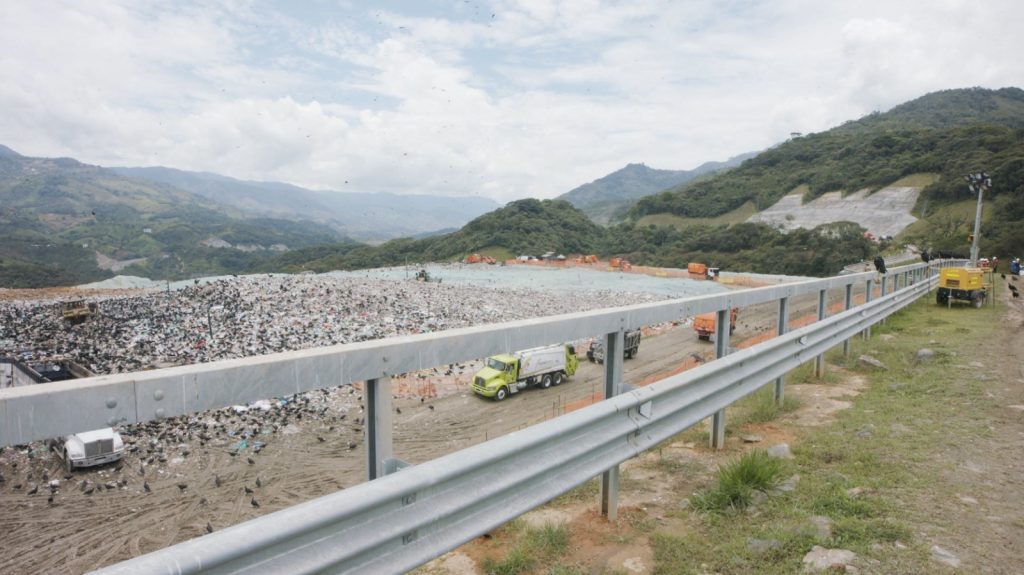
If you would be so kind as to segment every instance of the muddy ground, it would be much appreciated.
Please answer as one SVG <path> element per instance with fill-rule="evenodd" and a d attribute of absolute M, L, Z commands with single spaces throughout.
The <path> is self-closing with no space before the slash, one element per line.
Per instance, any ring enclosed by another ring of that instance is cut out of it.
<path fill-rule="evenodd" d="M 0 484 L 0 573 L 80 573 L 108 565 L 351 486 L 365 480 L 359 389 L 348 386 L 323 393 L 315 392 L 281 407 L 238 413 L 230 408 L 201 414 L 170 425 L 125 430 L 133 451 L 121 464 L 74 472 L 68 479 L 58 459 L 45 451 L 43 444 L 0 450 L 0 474 L 7 480 Z M 590 404 L 602 396 L 603 367 L 582 359 L 580 370 L 565 384 L 546 390 L 530 389 L 499 403 L 477 397 L 467 387 L 477 365 L 456 366 L 448 377 L 448 365 L 395 380 L 395 456 L 414 465 Z M 625 381 L 639 385 L 688 368 L 713 357 L 713 345 L 699 340 L 684 322 L 647 330 L 638 357 L 625 363 Z M 742 309 L 733 342 L 737 345 L 762 339 L 777 329 L 775 304 Z M 815 298 L 805 298 L 792 303 L 791 317 L 797 320 L 815 315 Z M 831 301 L 835 306 L 842 294 L 834 294 Z"/>

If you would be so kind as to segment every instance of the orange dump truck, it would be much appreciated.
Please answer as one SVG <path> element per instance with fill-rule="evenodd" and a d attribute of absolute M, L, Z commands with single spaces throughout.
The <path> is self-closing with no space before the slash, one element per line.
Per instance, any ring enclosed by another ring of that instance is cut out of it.
<path fill-rule="evenodd" d="M 693 328 L 697 334 L 698 339 L 705 340 L 710 340 L 715 335 L 717 326 L 717 312 L 710 312 L 695 316 L 693 324 Z M 730 315 L 730 335 L 734 333 L 738 312 L 738 308 L 732 308 Z"/>
<path fill-rule="evenodd" d="M 702 276 L 706 276 L 707 272 L 707 268 L 706 264 L 692 262 L 687 265 L 687 271 L 692 274 Z"/>

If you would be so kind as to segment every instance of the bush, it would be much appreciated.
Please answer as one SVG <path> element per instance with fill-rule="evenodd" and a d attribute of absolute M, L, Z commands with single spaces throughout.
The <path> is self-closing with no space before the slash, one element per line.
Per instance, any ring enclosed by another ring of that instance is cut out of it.
<path fill-rule="evenodd" d="M 729 509 L 741 509 L 749 505 L 756 491 L 766 492 L 779 484 L 783 471 L 783 463 L 780 459 L 772 458 L 764 450 L 755 450 L 745 454 L 737 460 L 726 465 L 719 470 L 717 485 L 694 494 L 691 498 L 691 503 L 696 509 L 709 512 L 720 512 Z"/>

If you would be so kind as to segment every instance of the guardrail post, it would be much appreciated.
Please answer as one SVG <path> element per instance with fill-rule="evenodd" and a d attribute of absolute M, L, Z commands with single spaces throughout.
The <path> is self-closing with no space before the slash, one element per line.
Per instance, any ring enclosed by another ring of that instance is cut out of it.
<path fill-rule="evenodd" d="M 881 280 L 881 285 L 880 296 L 885 297 L 888 293 L 888 275 L 882 275 Z M 886 322 L 886 318 L 883 318 L 880 323 L 884 325 Z"/>
<path fill-rule="evenodd" d="M 845 287 L 844 310 L 850 310 L 853 303 L 853 284 L 847 284 Z M 850 338 L 846 338 L 843 343 L 843 352 L 844 356 L 848 357 L 850 353 L 851 347 Z"/>
<path fill-rule="evenodd" d="M 387 475 L 386 462 L 393 457 L 392 426 L 392 410 L 391 381 L 389 377 L 367 380 L 364 396 L 365 404 L 364 440 L 367 466 L 368 481 Z"/>
<path fill-rule="evenodd" d="M 821 321 L 825 319 L 827 314 L 827 290 L 820 290 L 818 294 L 818 321 Z M 814 374 L 816 378 L 822 378 L 824 371 L 824 352 L 815 358 Z"/>
<path fill-rule="evenodd" d="M 724 357 L 729 354 L 729 344 L 731 307 L 722 310 L 718 310 L 716 320 L 716 359 Z M 720 449 L 724 447 L 725 443 L 725 420 L 726 412 L 724 408 L 712 415 L 712 425 L 710 437 L 710 446 L 714 449 Z"/>
<path fill-rule="evenodd" d="M 865 284 L 866 289 L 865 296 L 865 303 L 872 301 L 873 297 L 873 280 L 867 280 Z M 862 335 L 864 340 L 870 339 L 871 335 L 871 327 L 869 326 L 862 331 Z"/>
<path fill-rule="evenodd" d="M 779 300 L 777 335 L 782 336 L 788 331 L 789 313 L 788 297 L 784 297 Z M 777 405 L 782 405 L 784 399 L 785 375 L 776 378 L 774 385 L 774 398 Z"/>
<path fill-rule="evenodd" d="M 619 394 L 622 388 L 624 355 L 624 334 L 621 330 L 606 334 L 604 339 L 605 355 L 604 364 L 605 370 L 605 383 L 604 394 L 606 400 Z M 620 470 L 619 466 L 615 465 L 604 472 L 601 477 L 600 488 L 600 498 L 601 514 L 607 517 L 609 521 L 615 521 L 617 516 Z"/>

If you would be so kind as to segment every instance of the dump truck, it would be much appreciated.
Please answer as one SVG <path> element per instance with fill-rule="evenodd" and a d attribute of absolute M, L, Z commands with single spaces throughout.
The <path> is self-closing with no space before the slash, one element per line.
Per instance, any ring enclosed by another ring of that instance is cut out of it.
<path fill-rule="evenodd" d="M 638 329 L 624 333 L 624 359 L 631 359 L 635 357 L 638 352 L 641 339 L 641 330 Z M 596 338 L 591 344 L 590 348 L 587 352 L 587 358 L 592 362 L 603 363 L 605 355 L 603 344 L 603 338 Z"/>
<path fill-rule="evenodd" d="M 947 305 L 952 301 L 962 301 L 970 303 L 979 308 L 983 306 L 987 297 L 987 288 L 984 278 L 985 270 L 978 268 L 961 268 L 951 267 L 940 269 L 939 285 L 936 294 L 936 300 L 938 305 Z"/>
<path fill-rule="evenodd" d="M 691 274 L 703 277 L 706 277 L 707 271 L 707 265 L 703 263 L 691 262 L 687 264 L 687 271 Z"/>
<path fill-rule="evenodd" d="M 475 374 L 472 385 L 473 391 L 479 395 L 501 401 L 510 395 L 524 390 L 529 387 L 537 386 L 545 389 L 562 383 L 576 372 L 578 363 L 574 346 L 567 344 L 534 348 L 510 354 L 495 355 L 487 358 L 485 367 Z"/>
<path fill-rule="evenodd" d="M 74 300 L 63 303 L 61 310 L 62 316 L 64 320 L 70 323 L 81 323 L 96 313 L 97 309 L 97 304 L 93 302 L 87 302 L 84 300 Z"/>
<path fill-rule="evenodd" d="M 50 446 L 63 461 L 67 471 L 71 472 L 80 467 L 91 467 L 119 460 L 124 456 L 125 450 L 122 438 L 116 430 L 108 427 L 86 432 L 72 434 L 60 439 L 49 440 Z"/>
<path fill-rule="evenodd" d="M 697 334 L 698 339 L 710 341 L 716 333 L 717 325 L 717 312 L 710 312 L 695 316 L 693 323 L 693 328 Z M 730 327 L 729 331 L 730 335 L 734 333 L 738 314 L 738 308 L 733 308 L 730 313 Z"/>

